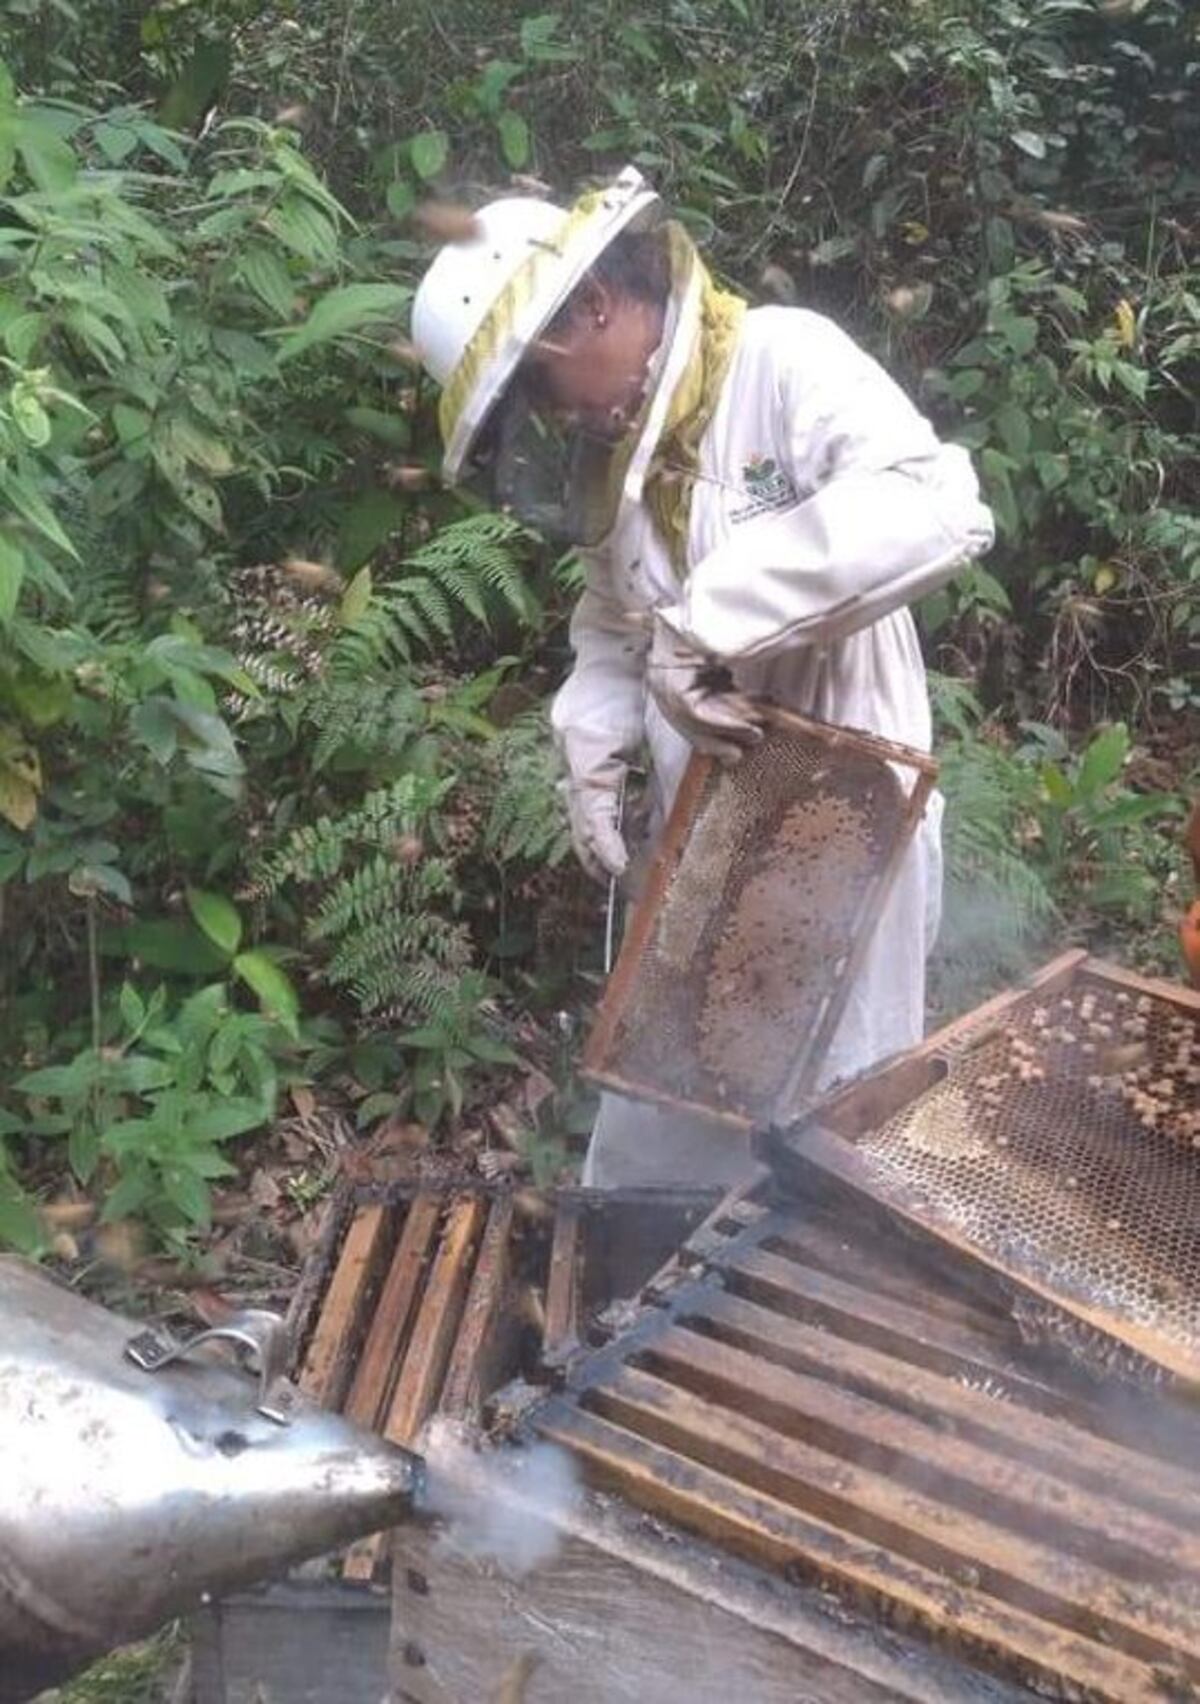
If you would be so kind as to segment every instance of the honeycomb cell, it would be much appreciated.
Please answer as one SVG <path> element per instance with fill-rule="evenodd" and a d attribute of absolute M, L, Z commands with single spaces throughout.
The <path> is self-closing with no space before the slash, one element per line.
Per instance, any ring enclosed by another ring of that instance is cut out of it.
<path fill-rule="evenodd" d="M 684 1100 L 756 1120 L 772 1117 L 797 1060 L 846 974 L 848 954 L 887 870 L 907 840 L 907 792 L 916 775 L 851 742 L 836 746 L 795 724 L 770 727 L 765 740 L 733 768 L 712 768 L 680 856 L 661 898 L 609 1051 L 595 1066 L 636 1091 L 667 1099 Z"/>
<path fill-rule="evenodd" d="M 1007 1026 L 953 1057 L 946 1077 L 858 1144 L 872 1171 L 872 1188 L 884 1200 L 917 1199 L 924 1222 L 946 1228 L 1016 1274 L 1035 1279 L 1064 1301 L 1101 1309 L 1117 1324 L 1146 1329 L 1167 1343 L 1194 1353 L 1200 1345 L 1200 1161 L 1191 1136 L 1200 1110 L 1200 1091 L 1188 1073 L 1200 1060 L 1200 1027 L 1166 999 L 1120 997 L 1104 979 L 1081 976 L 1070 998 L 1089 1000 L 1089 1017 L 1113 1030 L 1099 1056 L 1085 1053 L 1078 1036 L 1045 1027 L 1032 995 L 1019 1004 Z M 1051 1308 L 1042 1319 L 1043 1334 L 1067 1336 L 1067 1327 Z M 1147 1082 L 1132 1088 L 1126 1078 L 1133 1060 Z M 1030 1061 L 1042 1074 L 1031 1080 Z"/>

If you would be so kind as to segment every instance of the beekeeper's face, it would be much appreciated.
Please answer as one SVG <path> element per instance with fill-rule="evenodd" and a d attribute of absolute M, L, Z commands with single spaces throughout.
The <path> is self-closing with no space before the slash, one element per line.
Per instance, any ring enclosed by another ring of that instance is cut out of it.
<path fill-rule="evenodd" d="M 532 346 L 524 366 L 538 395 L 550 408 L 591 434 L 612 439 L 621 437 L 636 416 L 644 396 L 650 362 L 662 336 L 663 308 L 617 291 L 599 280 L 585 282 Z"/>

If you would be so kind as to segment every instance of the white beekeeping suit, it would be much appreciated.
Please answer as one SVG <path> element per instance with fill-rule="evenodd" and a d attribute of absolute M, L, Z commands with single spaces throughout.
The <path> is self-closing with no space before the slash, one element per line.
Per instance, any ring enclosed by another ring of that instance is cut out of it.
<path fill-rule="evenodd" d="M 662 714 L 653 691 L 656 653 L 670 646 L 727 664 L 738 688 L 811 716 L 928 751 L 931 733 L 924 667 L 908 603 L 929 593 L 992 542 L 992 523 L 965 451 L 945 444 L 884 371 L 829 320 L 806 310 L 770 306 L 745 313 L 697 452 L 681 565 L 643 498 L 644 475 L 663 432 L 667 403 L 699 335 L 698 288 L 693 277 L 668 318 L 650 406 L 611 528 L 599 547 L 583 553 L 588 580 L 570 625 L 575 664 L 553 707 L 553 726 L 568 769 L 575 833 L 591 863 L 618 863 L 617 798 L 625 768 L 649 747 L 657 820 L 667 811 L 689 755 L 689 744 Z M 936 797 L 910 848 L 822 1070 L 825 1083 L 848 1076 L 921 1039 L 925 960 L 937 929 L 941 893 L 940 802 Z M 745 1151 L 725 1129 L 604 1095 L 584 1177 L 595 1185 L 731 1181 L 745 1168 Z"/>

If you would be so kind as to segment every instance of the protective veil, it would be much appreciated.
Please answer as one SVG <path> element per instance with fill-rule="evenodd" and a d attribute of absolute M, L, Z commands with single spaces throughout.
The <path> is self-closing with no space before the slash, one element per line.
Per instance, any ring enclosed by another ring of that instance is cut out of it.
<path fill-rule="evenodd" d="M 699 444 L 680 566 L 644 501 L 626 501 L 603 548 L 586 553 L 587 582 L 570 629 L 576 665 L 554 704 L 553 724 L 574 784 L 618 785 L 622 767 L 648 743 L 658 820 L 667 812 L 690 751 L 647 692 L 648 645 L 657 620 L 697 651 L 728 666 L 737 688 L 821 719 L 929 750 L 931 727 L 923 661 L 908 604 L 932 591 L 992 542 L 993 529 L 966 452 L 943 444 L 895 383 L 831 321 L 806 310 L 770 307 L 746 313 L 715 407 Z M 826 1062 L 824 1082 L 845 1078 L 922 1039 L 925 960 L 938 928 L 941 888 L 940 799 L 935 798 L 893 891 Z M 585 1180 L 595 1186 L 734 1179 L 746 1156 L 728 1132 L 605 1095 L 589 1153 Z"/>

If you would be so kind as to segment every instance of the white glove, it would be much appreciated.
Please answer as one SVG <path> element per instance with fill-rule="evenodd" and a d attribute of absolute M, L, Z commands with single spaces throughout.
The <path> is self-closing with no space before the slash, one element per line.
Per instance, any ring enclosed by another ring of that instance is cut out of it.
<path fill-rule="evenodd" d="M 573 776 L 562 784 L 567 802 L 572 840 L 576 855 L 587 874 L 599 882 L 621 878 L 628 866 L 628 851 L 620 829 L 621 789 L 626 766 L 617 759 L 609 759 L 599 768 L 585 775 Z"/>
<path fill-rule="evenodd" d="M 690 645 L 656 614 L 646 673 L 648 688 L 664 717 L 695 749 L 728 762 L 737 761 L 746 747 L 757 744 L 762 738 L 761 715 L 748 697 L 733 689 L 727 670 L 715 659 Z"/>

